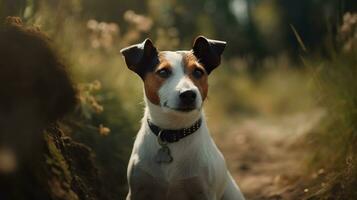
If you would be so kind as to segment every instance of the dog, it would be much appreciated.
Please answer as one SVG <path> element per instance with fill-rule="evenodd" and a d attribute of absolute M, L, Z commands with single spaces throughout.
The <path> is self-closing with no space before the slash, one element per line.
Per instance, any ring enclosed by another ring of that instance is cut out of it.
<path fill-rule="evenodd" d="M 146 106 L 140 129 L 135 140 L 127 172 L 129 188 L 129 192 L 126 199 L 130 200 L 244 200 L 242 193 L 227 169 L 224 158 L 210 136 L 202 107 L 208 92 L 208 76 L 220 63 L 221 57 L 227 42 L 208 39 L 199 35 L 194 41 L 191 51 L 158 51 L 149 38 L 141 43 L 124 48 L 121 52 L 128 68 L 140 76 L 144 84 L 144 98 Z"/>

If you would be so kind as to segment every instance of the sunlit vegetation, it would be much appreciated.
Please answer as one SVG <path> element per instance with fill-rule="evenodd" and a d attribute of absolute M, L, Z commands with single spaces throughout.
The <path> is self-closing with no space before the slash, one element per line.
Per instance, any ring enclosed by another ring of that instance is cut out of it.
<path fill-rule="evenodd" d="M 326 198 L 347 199 L 352 199 L 357 196 L 355 188 L 357 181 L 357 157 L 357 145 L 357 85 L 355 79 L 357 76 L 357 61 L 356 57 L 357 49 L 357 14 L 346 13 L 343 18 L 343 22 L 338 31 L 338 47 L 335 49 L 331 49 L 329 60 L 315 60 L 308 64 L 318 66 L 313 69 L 315 85 L 318 93 L 317 98 L 319 104 L 325 108 L 327 112 L 320 126 L 316 127 L 316 131 L 308 135 L 308 141 L 311 142 L 310 147 L 312 152 L 308 159 L 315 170 L 316 166 L 329 171 L 329 176 L 324 180 L 327 185 L 317 192 Z M 329 191 L 335 191 L 333 195 Z"/>
<path fill-rule="evenodd" d="M 296 162 L 302 167 L 309 183 L 310 193 L 301 188 L 300 192 L 313 199 L 354 199 L 357 195 L 355 189 L 357 182 L 357 81 L 357 15 L 352 13 L 342 15 L 345 11 L 337 1 L 273 1 L 219 0 L 181 1 L 149 0 L 145 1 L 87 0 L 52 1 L 36 0 L 27 1 L 17 0 L 14 7 L 6 9 L 10 1 L 0 0 L 0 19 L 3 20 L 8 14 L 21 16 L 25 24 L 37 27 L 49 37 L 55 50 L 66 65 L 78 94 L 78 103 L 74 111 L 66 116 L 60 123 L 66 135 L 90 147 L 95 155 L 94 160 L 106 190 L 110 199 L 122 199 L 126 193 L 126 168 L 133 141 L 140 124 L 140 118 L 143 112 L 142 83 L 139 77 L 128 70 L 119 52 L 121 48 L 139 42 L 149 36 L 160 50 L 190 49 L 193 38 L 201 34 L 211 38 L 227 40 L 228 44 L 221 66 L 209 77 L 210 89 L 205 107 L 210 127 L 215 138 L 225 137 L 225 131 L 236 128 L 238 124 L 246 120 L 272 120 L 278 122 L 299 114 L 307 118 L 316 109 L 320 114 L 316 123 L 294 141 L 288 143 L 303 149 L 300 160 Z M 61 160 L 59 168 L 68 168 L 67 163 L 62 163 L 63 157 L 50 139 L 46 138 L 50 143 L 49 151 L 55 158 L 47 160 Z M 320 172 L 327 175 L 317 183 L 307 177 Z M 350 10 L 356 9 L 356 3 L 349 1 L 341 1 Z M 67 181 L 73 177 L 66 172 L 63 176 Z M 286 136 L 284 131 L 280 131 L 282 138 Z M 296 14 L 296 9 L 304 10 Z M 240 163 L 234 160 L 227 161 Z"/>

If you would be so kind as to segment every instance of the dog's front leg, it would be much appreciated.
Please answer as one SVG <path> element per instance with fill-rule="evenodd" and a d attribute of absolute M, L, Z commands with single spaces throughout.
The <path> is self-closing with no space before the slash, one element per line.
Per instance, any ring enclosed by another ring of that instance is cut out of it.
<path fill-rule="evenodd" d="M 131 197 L 131 192 L 129 188 L 129 191 L 126 197 L 126 200 L 132 200 Z"/>
<path fill-rule="evenodd" d="M 128 168 L 128 174 L 129 192 L 126 198 L 126 200 L 166 200 L 167 187 L 167 183 L 160 180 L 154 177 L 141 168 L 141 167 L 133 165 L 130 165 L 130 168 Z"/>
<path fill-rule="evenodd" d="M 224 191 L 223 198 L 222 196 L 221 200 L 245 200 L 245 199 L 239 188 L 235 182 L 233 178 L 229 172 L 227 172 L 227 183 L 226 187 Z"/>

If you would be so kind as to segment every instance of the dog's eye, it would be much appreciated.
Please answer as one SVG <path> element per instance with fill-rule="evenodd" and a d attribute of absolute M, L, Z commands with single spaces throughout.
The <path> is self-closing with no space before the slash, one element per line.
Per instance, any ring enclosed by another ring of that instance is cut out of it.
<path fill-rule="evenodd" d="M 192 76 L 193 74 L 194 78 L 199 79 L 204 75 L 204 71 L 203 70 L 199 68 L 195 68 L 192 73 Z"/>
<path fill-rule="evenodd" d="M 169 69 L 165 68 L 161 69 L 156 72 L 161 78 L 167 78 L 171 75 L 171 71 Z"/>

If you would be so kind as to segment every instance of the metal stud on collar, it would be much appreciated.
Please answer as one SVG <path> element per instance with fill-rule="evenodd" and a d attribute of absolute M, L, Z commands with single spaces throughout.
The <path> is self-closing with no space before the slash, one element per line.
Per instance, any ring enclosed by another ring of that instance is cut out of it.
<path fill-rule="evenodd" d="M 189 135 L 190 135 L 195 132 L 200 128 L 201 124 L 201 119 L 200 119 L 194 123 L 191 127 L 175 130 L 171 130 L 167 129 L 167 130 L 161 128 L 151 123 L 149 119 L 147 121 L 152 133 L 156 135 L 158 138 L 158 143 L 161 145 L 166 145 L 166 147 L 168 143 L 171 143 L 176 142 Z M 165 134 L 161 132 L 163 132 L 164 130 Z"/>

